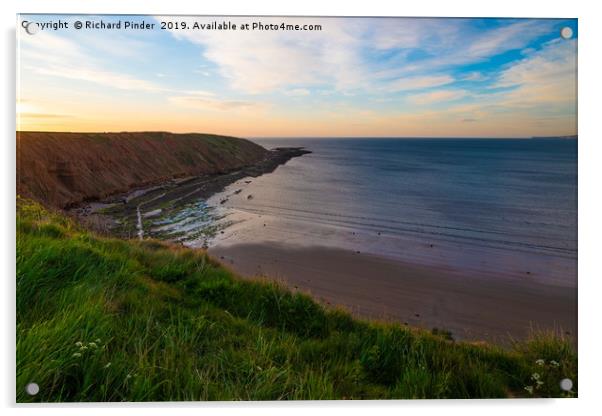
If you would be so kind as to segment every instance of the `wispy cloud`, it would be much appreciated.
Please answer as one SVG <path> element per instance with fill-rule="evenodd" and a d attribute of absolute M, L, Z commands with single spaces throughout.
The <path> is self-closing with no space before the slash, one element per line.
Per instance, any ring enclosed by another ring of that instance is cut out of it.
<path fill-rule="evenodd" d="M 435 103 L 448 102 L 456 100 L 463 98 L 467 95 L 466 91 L 462 90 L 439 90 L 435 91 L 412 95 L 408 97 L 409 101 L 415 104 L 422 105 L 427 105 Z"/>
<path fill-rule="evenodd" d="M 20 112 L 18 117 L 29 118 L 37 118 L 46 119 L 65 118 L 69 118 L 73 116 L 63 114 L 41 113 L 36 113 Z"/>
<path fill-rule="evenodd" d="M 457 65 L 480 61 L 509 50 L 524 48 L 534 39 L 550 31 L 552 23 L 540 20 L 517 21 L 484 30 L 475 30 L 468 19 L 349 19 L 327 18 L 286 18 L 287 23 L 295 24 L 320 23 L 323 29 L 317 32 L 247 31 L 190 31 L 172 30 L 172 35 L 178 39 L 189 41 L 199 46 L 199 54 L 216 65 L 220 73 L 235 90 L 253 94 L 329 85 L 340 91 L 371 90 L 387 85 L 392 91 L 440 86 L 452 82 L 450 73 L 446 74 L 445 70 Z M 370 52 L 389 51 L 387 59 L 369 59 Z M 281 23 L 282 18 L 255 18 L 265 23 Z M 251 22 L 254 18 L 231 18 L 232 23 L 239 24 Z M 482 80 L 483 75 L 476 72 L 470 80 Z M 418 49 L 423 57 L 418 59 L 411 53 Z M 432 86 L 428 80 L 437 81 Z"/>
<path fill-rule="evenodd" d="M 476 37 L 468 47 L 461 49 L 461 54 L 469 58 L 487 58 L 501 53 L 508 50 L 521 49 L 532 40 L 549 32 L 554 23 L 550 21 L 540 20 L 524 20 L 486 32 L 481 36 Z"/>
<path fill-rule="evenodd" d="M 233 89 L 247 93 L 254 94 L 280 90 L 287 90 L 300 86 L 333 85 L 340 89 L 355 88 L 362 80 L 360 68 L 363 65 L 359 55 L 361 39 L 350 32 L 354 24 L 348 20 L 344 23 L 337 19 L 319 19 L 287 18 L 285 23 L 292 24 L 320 23 L 324 25 L 324 31 L 307 32 L 233 31 L 201 30 L 182 31 L 172 30 L 172 35 L 178 39 L 186 40 L 200 46 L 204 57 L 217 65 L 220 74 L 229 81 Z M 229 18 L 228 20 L 240 26 L 243 23 L 252 22 L 253 18 Z M 254 18 L 266 23 L 281 24 L 283 18 Z M 183 18 L 191 25 L 199 18 Z"/>
<path fill-rule="evenodd" d="M 89 49 L 84 48 L 81 43 L 42 30 L 34 37 L 24 37 L 20 38 L 21 55 L 26 68 L 37 74 L 41 75 L 88 82 L 107 87 L 125 90 L 134 90 L 150 92 L 165 91 L 163 87 L 153 82 L 109 69 L 92 54 Z"/>
<path fill-rule="evenodd" d="M 261 106 L 256 103 L 245 101 L 222 100 L 205 96 L 191 95 L 185 96 L 177 96 L 169 97 L 169 102 L 182 107 L 190 109 L 214 111 L 224 111 L 245 110 L 256 109 Z"/>
<path fill-rule="evenodd" d="M 494 86 L 502 88 L 514 88 L 510 92 L 503 94 L 503 104 L 511 107 L 540 106 L 576 105 L 577 94 L 576 83 L 577 65 L 576 40 L 556 40 L 548 43 L 541 50 L 530 54 L 518 62 L 510 66 L 502 72 L 497 82 Z"/>
<path fill-rule="evenodd" d="M 291 96 L 298 96 L 296 97 L 307 96 L 311 94 L 311 93 L 308 89 L 302 88 L 295 88 L 297 89 L 292 89 L 285 92 L 286 95 Z"/>
<path fill-rule="evenodd" d="M 53 121 L 58 126 L 62 114 L 73 114 L 73 122 L 102 124 L 109 116 L 116 120 L 114 125 L 125 128 L 129 125 L 123 114 L 155 114 L 151 124 L 166 129 L 205 129 L 213 123 L 233 133 L 262 135 L 262 129 L 269 134 L 299 135 L 298 129 L 315 134 L 347 134 L 354 125 L 359 132 L 389 135 L 419 134 L 436 135 L 446 131 L 480 134 L 487 131 L 498 132 L 503 123 L 513 123 L 509 130 L 543 135 L 567 125 L 565 134 L 576 124 L 576 41 L 561 40 L 558 34 L 561 20 L 535 19 L 502 19 L 330 18 L 234 17 L 225 19 L 237 24 L 254 22 L 322 25 L 322 31 L 246 31 L 186 30 L 137 33 L 130 37 L 126 32 L 41 32 L 33 36 L 20 36 L 20 65 L 21 93 L 32 102 L 23 101 L 19 111 L 23 119 Z M 184 17 L 187 22 L 222 20 L 214 17 Z M 141 117 L 136 126 L 150 121 Z M 299 118 L 308 121 L 299 127 Z"/>
<path fill-rule="evenodd" d="M 38 74 L 64 78 L 80 81 L 85 81 L 103 86 L 124 90 L 131 90 L 151 92 L 158 92 L 167 90 L 156 84 L 149 81 L 110 71 L 96 69 L 88 67 L 69 66 L 61 65 L 48 65 L 50 66 L 36 68 L 35 70 Z"/>
<path fill-rule="evenodd" d="M 466 81 L 483 81 L 488 79 L 489 78 L 480 72 L 476 71 L 472 71 L 465 74 L 461 77 L 461 80 Z"/>
<path fill-rule="evenodd" d="M 397 92 L 400 91 L 407 91 L 431 88 L 446 85 L 454 82 L 454 77 L 447 75 L 440 75 L 436 76 L 420 76 L 401 78 L 391 82 L 385 87 L 389 91 Z"/>

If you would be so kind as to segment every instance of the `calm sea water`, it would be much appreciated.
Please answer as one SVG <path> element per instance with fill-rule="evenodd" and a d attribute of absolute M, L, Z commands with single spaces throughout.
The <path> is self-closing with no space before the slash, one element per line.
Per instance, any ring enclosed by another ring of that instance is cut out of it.
<path fill-rule="evenodd" d="M 363 251 L 390 257 L 482 273 L 493 270 L 514 277 L 524 275 L 556 284 L 574 286 L 576 281 L 577 235 L 577 140 L 539 139 L 522 140 L 502 139 L 368 139 L 266 139 L 254 141 L 268 148 L 280 146 L 304 146 L 314 153 L 293 159 L 270 174 L 237 182 L 208 202 L 219 210 L 224 231 L 210 244 L 232 244 L 262 242 L 302 245 L 323 245 Z"/>

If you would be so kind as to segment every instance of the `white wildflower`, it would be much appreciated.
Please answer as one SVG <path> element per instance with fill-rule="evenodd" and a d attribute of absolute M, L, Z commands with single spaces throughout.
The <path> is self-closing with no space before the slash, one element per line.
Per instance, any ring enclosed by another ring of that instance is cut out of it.
<path fill-rule="evenodd" d="M 525 386 L 524 389 L 530 393 L 528 394 L 533 394 L 533 386 Z"/>
<path fill-rule="evenodd" d="M 96 348 L 97 346 L 97 344 L 93 342 L 91 342 L 87 345 L 92 348 Z"/>
<path fill-rule="evenodd" d="M 533 373 L 532 375 L 532 379 L 535 380 L 539 380 L 540 378 L 540 374 L 538 373 Z"/>
<path fill-rule="evenodd" d="M 74 344 L 78 347 L 82 347 L 83 345 L 84 344 L 80 341 L 79 341 Z"/>
<path fill-rule="evenodd" d="M 545 360 L 541 359 L 537 359 L 535 363 L 539 366 L 543 366 L 545 364 Z"/>
<path fill-rule="evenodd" d="M 560 364 L 556 361 L 555 360 L 551 360 L 550 363 L 551 366 L 555 367 L 559 367 Z"/>
<path fill-rule="evenodd" d="M 75 353 L 72 355 L 74 358 L 78 358 L 82 356 L 82 354 L 80 353 Z"/>

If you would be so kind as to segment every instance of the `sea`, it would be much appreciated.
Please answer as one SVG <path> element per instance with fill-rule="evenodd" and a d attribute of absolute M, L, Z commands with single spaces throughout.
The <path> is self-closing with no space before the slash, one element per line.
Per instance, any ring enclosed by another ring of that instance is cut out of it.
<path fill-rule="evenodd" d="M 577 139 L 474 139 L 292 138 L 280 139 L 250 139 L 267 148 L 284 147 L 303 147 L 313 152 L 291 160 L 271 173 L 255 178 L 243 178 L 203 203 L 214 213 L 219 232 L 206 243 L 211 246 L 253 243 L 276 244 L 290 246 L 321 246 L 338 248 L 490 278 L 531 279 L 554 285 L 577 287 Z M 201 244 L 193 239 L 186 243 L 192 246 Z"/>

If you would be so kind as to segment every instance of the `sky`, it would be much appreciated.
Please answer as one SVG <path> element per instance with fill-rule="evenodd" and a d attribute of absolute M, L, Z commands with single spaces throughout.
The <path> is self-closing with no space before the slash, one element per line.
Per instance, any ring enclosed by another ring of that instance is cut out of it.
<path fill-rule="evenodd" d="M 523 19 L 220 17 L 101 16 L 20 15 L 17 30 L 17 130 L 56 131 L 158 131 L 211 133 L 245 137 L 521 137 L 573 135 L 577 133 L 577 19 Z M 240 30 L 241 25 L 255 23 L 321 25 L 321 30 L 290 31 Z M 23 20 L 41 23 L 69 22 L 69 29 L 45 28 L 30 36 L 21 26 Z M 110 23 L 122 21 L 122 29 L 112 30 L 74 29 L 75 20 Z M 193 29 L 193 23 L 206 24 L 216 21 L 237 24 L 237 30 Z M 160 21 L 186 22 L 188 29 L 160 29 Z M 154 30 L 125 29 L 125 22 L 156 24 Z M 561 37 L 562 28 L 572 28 L 571 39 Z"/>

